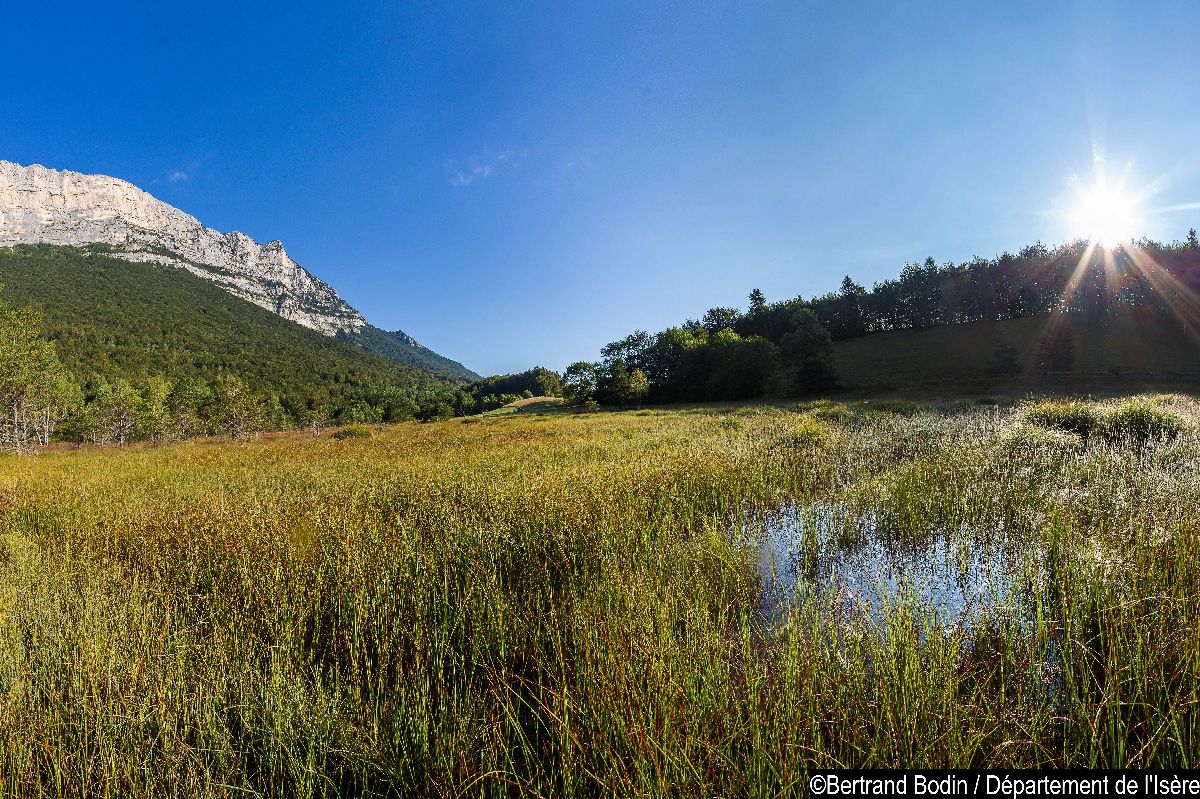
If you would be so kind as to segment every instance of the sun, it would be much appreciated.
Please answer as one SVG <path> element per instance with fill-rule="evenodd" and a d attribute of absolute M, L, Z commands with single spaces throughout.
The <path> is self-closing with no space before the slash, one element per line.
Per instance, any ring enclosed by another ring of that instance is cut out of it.
<path fill-rule="evenodd" d="M 1081 193 L 1073 216 L 1077 235 L 1096 244 L 1114 245 L 1128 241 L 1135 235 L 1138 218 L 1136 203 L 1122 191 L 1109 186 L 1101 181 Z"/>

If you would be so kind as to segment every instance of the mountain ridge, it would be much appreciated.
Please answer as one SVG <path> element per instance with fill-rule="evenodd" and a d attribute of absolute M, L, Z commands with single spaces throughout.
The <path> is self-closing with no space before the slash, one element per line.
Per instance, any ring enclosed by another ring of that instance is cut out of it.
<path fill-rule="evenodd" d="M 214 283 L 227 292 L 325 336 L 341 338 L 371 353 L 371 345 L 385 350 L 377 353 L 401 362 L 466 379 L 479 377 L 461 364 L 425 348 L 405 333 L 390 334 L 373 327 L 328 284 L 290 258 L 280 240 L 260 244 L 242 232 L 221 233 L 129 182 L 107 175 L 95 175 L 0 160 L 0 248 L 23 244 L 46 244 L 67 246 L 106 245 L 113 256 L 132 262 L 148 262 L 177 267 Z"/>

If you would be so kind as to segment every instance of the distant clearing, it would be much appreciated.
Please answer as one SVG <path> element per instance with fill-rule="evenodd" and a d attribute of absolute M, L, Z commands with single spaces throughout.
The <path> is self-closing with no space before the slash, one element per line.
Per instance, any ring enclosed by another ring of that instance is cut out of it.
<path fill-rule="evenodd" d="M 502 416 L 516 414 L 540 414 L 565 412 L 569 410 L 562 398 L 545 396 L 535 396 L 514 401 L 494 410 L 480 414 L 486 416 Z"/>

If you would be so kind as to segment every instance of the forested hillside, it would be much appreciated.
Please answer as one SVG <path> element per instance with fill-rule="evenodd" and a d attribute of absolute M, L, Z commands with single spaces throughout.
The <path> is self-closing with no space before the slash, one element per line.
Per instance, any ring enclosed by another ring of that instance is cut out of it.
<path fill-rule="evenodd" d="M 1200 244 L 1195 231 L 1190 231 L 1185 241 L 1166 245 L 1146 240 L 1107 250 L 1079 240 L 1050 250 L 1039 243 L 992 259 L 975 258 L 965 264 L 908 264 L 897 278 L 879 282 L 869 291 L 846 276 L 839 291 L 813 299 L 813 308 L 836 341 L 834 363 L 843 386 L 867 391 L 922 385 L 942 391 L 988 387 L 1035 391 L 1051 389 L 1090 391 L 1193 385 L 1200 381 Z"/>
<path fill-rule="evenodd" d="M 268 406 L 275 418 L 268 427 L 309 421 L 315 414 L 333 421 L 368 421 L 414 417 L 423 401 L 445 394 L 457 382 L 368 353 L 285 320 L 181 269 L 119 260 L 103 255 L 103 251 L 40 245 L 0 249 L 0 299 L 13 307 L 29 307 L 40 313 L 43 334 L 55 343 L 58 357 L 86 400 L 112 388 L 117 380 L 144 394 L 150 383 L 164 381 L 172 387 L 204 385 L 210 393 L 217 378 L 234 377 Z"/>
<path fill-rule="evenodd" d="M 368 324 L 361 330 L 351 333 L 343 331 L 338 334 L 339 338 L 367 352 L 424 370 L 464 380 L 479 380 L 479 375 L 458 362 L 445 357 L 425 347 L 401 331 L 386 331 Z"/>

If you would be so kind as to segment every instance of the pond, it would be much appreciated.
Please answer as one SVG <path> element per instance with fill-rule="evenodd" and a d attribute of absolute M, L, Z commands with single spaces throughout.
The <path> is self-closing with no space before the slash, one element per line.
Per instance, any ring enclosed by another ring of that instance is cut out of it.
<path fill-rule="evenodd" d="M 874 515 L 853 515 L 837 504 L 791 506 L 769 516 L 758 540 L 758 565 L 763 588 L 762 613 L 769 622 L 781 623 L 791 605 L 810 599 L 825 600 L 840 618 L 864 616 L 877 622 L 896 607 L 927 610 L 927 616 L 943 627 L 966 625 L 984 613 L 1007 612 L 1024 615 L 1031 592 L 1021 589 L 1036 583 L 1040 557 L 1025 546 L 995 540 L 1000 537 L 980 535 L 965 529 L 933 530 L 920 540 L 887 534 Z"/>

